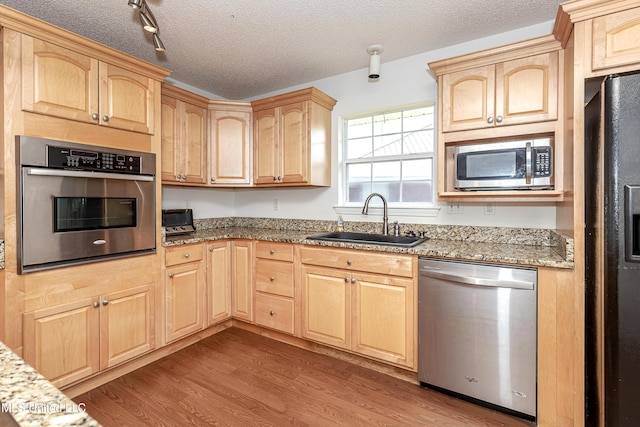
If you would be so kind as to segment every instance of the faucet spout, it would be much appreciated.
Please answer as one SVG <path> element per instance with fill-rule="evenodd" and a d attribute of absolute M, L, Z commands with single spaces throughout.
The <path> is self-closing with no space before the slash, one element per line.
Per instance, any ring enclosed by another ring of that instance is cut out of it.
<path fill-rule="evenodd" d="M 383 235 L 389 235 L 388 220 L 388 210 L 387 201 L 382 194 L 373 192 L 366 198 L 362 212 L 363 215 L 368 215 L 368 209 L 370 200 L 375 196 L 377 196 L 382 200 L 383 204 Z"/>

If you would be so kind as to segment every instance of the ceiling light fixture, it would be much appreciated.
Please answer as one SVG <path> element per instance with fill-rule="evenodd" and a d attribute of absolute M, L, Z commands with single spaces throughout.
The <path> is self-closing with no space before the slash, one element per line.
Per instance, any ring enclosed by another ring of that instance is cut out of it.
<path fill-rule="evenodd" d="M 138 12 L 139 18 L 144 30 L 153 34 L 152 39 L 155 50 L 159 52 L 165 52 L 165 47 L 158 34 L 159 30 L 159 27 L 154 15 L 148 6 L 146 0 L 128 0 L 128 5 Z"/>
<path fill-rule="evenodd" d="M 370 58 L 369 71 L 368 76 L 370 80 L 377 81 L 380 76 L 380 55 L 384 49 L 382 45 L 372 45 L 367 48 L 367 53 L 371 56 Z"/>

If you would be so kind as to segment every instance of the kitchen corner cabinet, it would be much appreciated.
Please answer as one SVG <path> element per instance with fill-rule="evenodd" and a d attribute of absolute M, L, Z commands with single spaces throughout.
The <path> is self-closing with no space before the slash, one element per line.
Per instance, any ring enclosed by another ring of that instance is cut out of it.
<path fill-rule="evenodd" d="M 253 313 L 253 307 L 254 303 L 253 298 L 253 242 L 244 240 L 235 240 L 231 242 L 232 282 L 232 297 L 231 301 L 232 309 L 232 317 L 249 322 L 253 323 L 254 318 Z"/>
<path fill-rule="evenodd" d="M 155 348 L 153 294 L 153 285 L 148 285 L 85 299 L 24 314 L 24 359 L 56 386 L 61 387 L 77 381 L 97 372 L 111 367 L 149 351 Z"/>
<path fill-rule="evenodd" d="M 256 324 L 290 334 L 295 334 L 295 291 L 294 268 L 294 248 L 292 244 L 257 241 L 255 245 L 255 306 L 254 310 Z"/>
<path fill-rule="evenodd" d="M 557 119 L 558 97 L 558 51 L 542 54 L 455 72 L 442 75 L 438 82 L 441 86 L 442 131 L 447 132 L 545 121 Z"/>
<path fill-rule="evenodd" d="M 252 102 L 254 126 L 254 173 L 253 180 L 255 185 L 262 186 L 331 186 L 331 111 L 337 101 L 313 87 L 285 94 Z"/>
<path fill-rule="evenodd" d="M 220 186 L 251 185 L 252 133 L 252 112 L 250 103 L 231 101 L 211 101 L 209 107 L 209 186 Z"/>
<path fill-rule="evenodd" d="M 148 134 L 154 134 L 154 80 L 150 78 L 90 57 L 66 48 L 22 34 L 22 109 L 26 111 L 78 121 Z"/>
<path fill-rule="evenodd" d="M 415 286 L 413 260 L 411 256 L 379 254 L 356 251 L 308 248 L 302 246 L 300 250 L 302 299 L 302 337 L 410 368 L 415 369 L 416 334 L 415 329 Z"/>
<path fill-rule="evenodd" d="M 165 285 L 166 325 L 165 334 L 166 342 L 173 341 L 203 329 L 205 322 L 204 314 L 205 304 L 205 269 L 202 244 L 193 244 L 167 248 L 165 254 Z"/>
<path fill-rule="evenodd" d="M 215 324 L 228 319 L 231 317 L 231 243 L 227 240 L 208 242 L 206 245 L 207 309 L 207 326 Z"/>
<path fill-rule="evenodd" d="M 166 184 L 179 184 L 202 185 L 206 184 L 207 174 L 206 164 L 207 124 L 207 113 L 208 99 L 170 85 L 162 83 L 161 110 L 161 156 L 162 160 L 161 167 L 162 182 Z"/>

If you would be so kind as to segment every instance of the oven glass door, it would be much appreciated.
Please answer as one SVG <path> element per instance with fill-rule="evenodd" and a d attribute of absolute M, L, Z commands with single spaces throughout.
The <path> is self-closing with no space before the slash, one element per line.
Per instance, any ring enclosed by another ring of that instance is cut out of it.
<path fill-rule="evenodd" d="M 120 256 L 142 251 L 155 252 L 155 180 L 154 176 L 72 171 L 30 167 L 22 167 L 21 195 L 21 233 L 20 262 L 23 272 L 33 271 L 60 265 L 88 262 L 102 258 Z"/>

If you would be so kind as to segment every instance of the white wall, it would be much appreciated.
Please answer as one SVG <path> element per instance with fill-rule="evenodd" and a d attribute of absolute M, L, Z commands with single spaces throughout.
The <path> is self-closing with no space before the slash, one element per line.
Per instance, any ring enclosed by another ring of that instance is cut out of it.
<path fill-rule="evenodd" d="M 331 220 L 338 217 L 333 207 L 338 203 L 338 168 L 339 139 L 338 132 L 340 117 L 363 112 L 437 99 L 437 84 L 427 69 L 428 62 L 477 51 L 551 33 L 553 21 L 541 24 L 390 62 L 384 62 L 384 52 L 382 56 L 381 76 L 378 82 L 372 83 L 368 81 L 366 68 L 255 97 L 257 99 L 306 87 L 314 86 L 338 100 L 333 112 L 333 150 L 332 187 L 316 189 L 252 189 L 232 190 L 163 188 L 163 208 L 190 207 L 194 209 L 194 217 L 199 218 L 228 216 L 327 219 Z M 442 203 L 434 216 L 406 217 L 400 212 L 390 211 L 390 221 L 418 223 L 546 228 L 555 228 L 555 204 L 534 204 L 502 203 L 496 204 L 493 215 L 485 214 L 485 205 L 478 203 L 461 203 L 462 213 L 448 214 L 446 204 Z M 380 218 L 373 209 L 370 216 L 349 215 L 346 220 L 376 221 Z M 274 199 L 278 204 L 278 209 L 274 210 Z"/>

